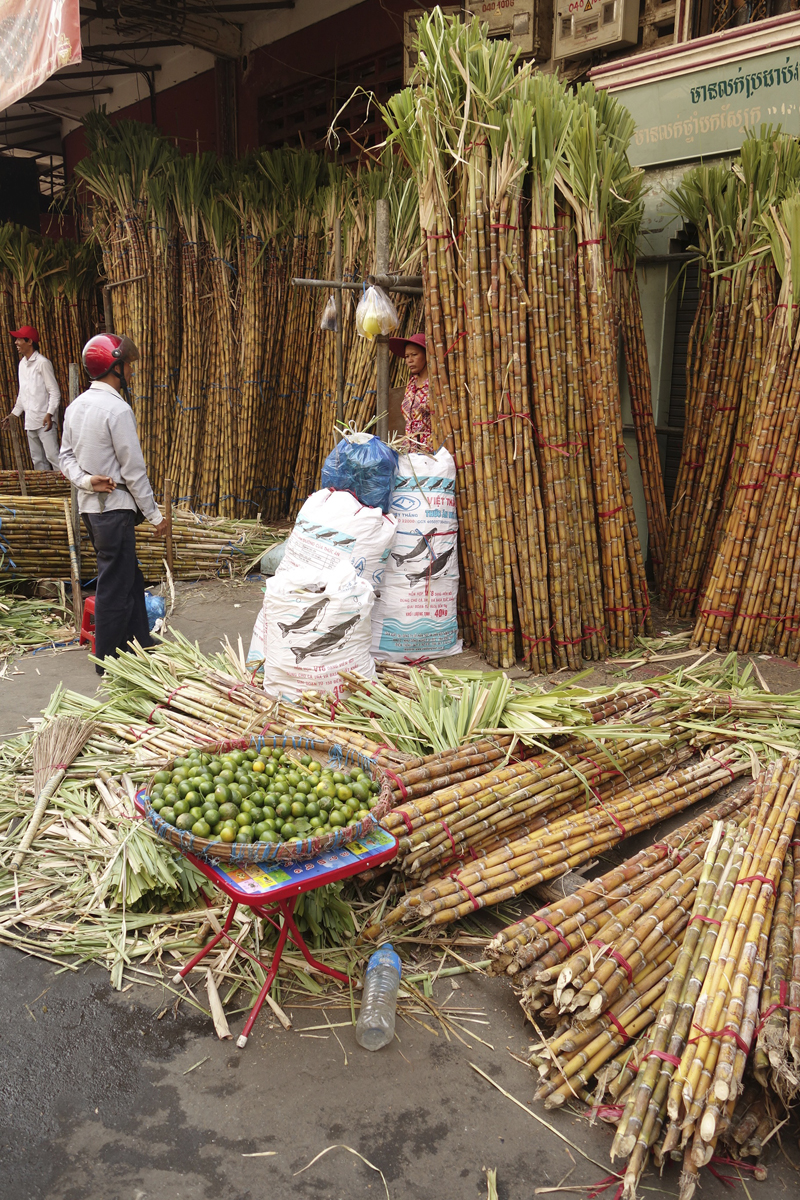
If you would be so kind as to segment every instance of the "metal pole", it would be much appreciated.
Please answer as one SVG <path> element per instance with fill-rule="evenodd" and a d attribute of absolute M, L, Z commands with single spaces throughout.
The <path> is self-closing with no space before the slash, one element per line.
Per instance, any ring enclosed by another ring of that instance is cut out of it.
<path fill-rule="evenodd" d="M 77 565 L 79 579 L 82 578 L 81 571 L 81 527 L 77 488 L 72 482 L 70 486 L 71 496 L 71 508 Z M 68 369 L 69 404 L 73 402 L 80 392 L 81 388 L 80 370 L 78 364 L 70 363 Z"/>
<path fill-rule="evenodd" d="M 335 355 L 336 390 L 336 415 L 337 423 L 341 425 L 344 420 L 344 388 L 343 365 L 343 328 L 342 291 L 340 286 L 334 290 L 334 296 L 336 312 Z M 342 248 L 341 219 L 337 216 L 334 221 L 334 268 L 335 280 L 339 285 L 342 281 Z"/>
<path fill-rule="evenodd" d="M 389 366 L 389 354 L 388 339 L 382 335 L 377 338 L 377 394 L 376 403 L 377 421 L 376 430 L 378 437 L 385 441 L 388 436 Z M 389 205 L 387 200 L 379 199 L 376 204 L 376 242 L 375 275 L 387 274 L 389 265 Z"/>

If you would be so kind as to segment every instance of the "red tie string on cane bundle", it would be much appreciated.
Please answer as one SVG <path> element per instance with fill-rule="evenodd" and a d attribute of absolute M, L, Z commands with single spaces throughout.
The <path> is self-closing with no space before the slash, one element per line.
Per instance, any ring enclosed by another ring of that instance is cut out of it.
<path fill-rule="evenodd" d="M 681 854 L 678 850 L 672 847 L 665 842 L 653 843 L 652 849 L 656 850 L 663 849 L 669 858 L 674 858 L 678 865 L 683 861 L 686 856 Z"/>
<path fill-rule="evenodd" d="M 472 903 L 474 912 L 476 911 L 482 906 L 469 888 L 458 878 L 458 873 L 454 871 L 449 872 L 449 876 L 457 885 L 459 889 L 466 893 Z"/>
<path fill-rule="evenodd" d="M 554 933 L 560 942 L 571 952 L 572 948 L 570 944 L 557 927 L 550 923 L 548 919 L 541 915 L 536 914 L 536 920 L 545 925 L 547 929 Z"/>
<path fill-rule="evenodd" d="M 392 779 L 400 791 L 402 799 L 404 800 L 408 797 L 408 792 L 401 778 L 386 766 L 381 766 L 381 770 Z"/>
<path fill-rule="evenodd" d="M 628 977 L 629 983 L 633 984 L 633 969 L 621 953 L 602 941 L 598 940 L 591 940 L 590 945 L 595 946 L 607 953 L 609 957 L 613 958 L 625 971 Z"/>
<path fill-rule="evenodd" d="M 643 1061 L 649 1058 L 653 1057 L 659 1060 L 675 1066 L 676 1068 L 680 1066 L 681 1059 L 674 1055 L 655 1049 L 651 1049 L 644 1057 Z"/>
<path fill-rule="evenodd" d="M 452 848 L 454 857 L 459 858 L 463 857 L 458 851 L 454 838 L 445 819 L 441 819 L 440 824 L 450 841 Z"/>
<path fill-rule="evenodd" d="M 714 1040 L 729 1036 L 734 1039 L 738 1047 L 747 1055 L 750 1051 L 750 1047 L 740 1035 L 738 1031 L 730 1026 L 726 1026 L 717 1031 L 708 1031 L 697 1025 L 693 1024 L 692 1028 L 696 1028 L 700 1031 L 698 1036 L 690 1039 L 687 1044 L 697 1044 L 704 1037 Z"/>
<path fill-rule="evenodd" d="M 609 1010 L 603 1015 L 609 1019 L 616 1028 L 623 1041 L 623 1045 L 628 1043 L 630 1041 L 630 1037 L 625 1028 L 613 1013 Z"/>
<path fill-rule="evenodd" d="M 779 1001 L 771 1004 L 761 1015 L 759 1022 L 754 1031 L 755 1037 L 759 1034 L 770 1017 L 777 1011 L 785 1011 L 788 1013 L 800 1013 L 800 1007 L 788 1005 L 788 982 L 785 980 L 781 980 L 779 986 Z"/>
<path fill-rule="evenodd" d="M 756 874 L 737 880 L 736 886 L 743 884 L 755 882 L 759 882 L 763 884 L 768 885 L 773 893 L 775 892 L 775 887 L 772 881 L 764 875 Z"/>
<path fill-rule="evenodd" d="M 688 923 L 690 925 L 696 921 L 721 927 L 721 921 L 710 917 L 699 914 L 695 914 L 690 919 Z"/>
<path fill-rule="evenodd" d="M 398 809 L 394 810 L 398 813 L 404 822 L 409 835 L 413 833 L 413 826 L 409 815 L 403 809 Z"/>

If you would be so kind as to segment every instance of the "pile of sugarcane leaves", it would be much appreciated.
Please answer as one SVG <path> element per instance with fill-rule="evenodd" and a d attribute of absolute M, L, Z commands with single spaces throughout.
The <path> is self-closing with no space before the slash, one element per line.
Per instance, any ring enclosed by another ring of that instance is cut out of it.
<path fill-rule="evenodd" d="M 14 590 L 0 588 L 0 679 L 6 674 L 13 659 L 27 652 L 47 647 L 55 647 L 73 641 L 76 635 L 70 612 L 67 608 L 62 584 L 62 593 L 58 601 L 30 598 Z"/>
<path fill-rule="evenodd" d="M 90 962 L 105 967 L 116 989 L 134 982 L 164 990 L 209 1013 L 188 984 L 172 985 L 172 975 L 220 925 L 227 904 L 219 893 L 202 896 L 208 881 L 134 816 L 134 792 L 163 761 L 195 746 L 261 731 L 299 729 L 348 745 L 385 746 L 395 765 L 410 757 L 402 748 L 425 755 L 476 742 L 490 732 L 550 750 L 579 727 L 582 735 L 602 737 L 606 746 L 639 728 L 616 710 L 616 701 L 646 686 L 639 680 L 598 689 L 565 684 L 549 692 L 509 677 L 385 666 L 378 682 L 352 678 L 331 728 L 329 706 L 313 695 L 291 705 L 276 705 L 253 687 L 241 647 L 206 656 L 177 634 L 151 654 L 131 651 L 112 663 L 104 685 L 110 699 L 91 699 L 59 688 L 32 730 L 0 746 L 0 942 L 73 971 Z M 767 694 L 747 670 L 740 674 L 735 657 L 716 658 L 646 681 L 663 709 L 694 733 L 729 737 L 757 770 L 761 762 L 796 752 L 800 743 L 800 696 Z M 357 979 L 373 946 L 359 940 L 363 930 L 380 922 L 389 902 L 405 884 L 395 875 L 330 885 L 304 897 L 298 908 L 299 925 L 318 958 Z M 457 1013 L 435 1008 L 430 995 L 433 978 L 486 967 L 482 951 L 495 930 L 476 914 L 461 920 L 448 938 L 422 922 L 393 939 L 407 962 L 401 1011 L 412 1021 L 442 1021 L 450 1033 L 478 1038 Z M 50 800 L 31 852 L 18 870 L 10 870 L 34 803 L 33 746 L 37 729 L 61 714 L 92 721 L 92 732 Z M 225 1005 L 237 997 L 238 1012 L 247 1008 L 265 980 L 262 968 L 223 939 L 205 960 Z M 320 997 L 356 1016 L 352 988 L 338 989 L 338 1000 L 290 946 L 273 989 L 273 1000 Z M 258 957 L 274 945 L 275 931 L 241 908 L 231 932 Z M 522 910 L 516 900 L 491 910 L 502 923 L 516 919 Z M 359 706 L 372 688 L 372 708 Z M 372 743 L 356 730 L 371 730 Z"/>

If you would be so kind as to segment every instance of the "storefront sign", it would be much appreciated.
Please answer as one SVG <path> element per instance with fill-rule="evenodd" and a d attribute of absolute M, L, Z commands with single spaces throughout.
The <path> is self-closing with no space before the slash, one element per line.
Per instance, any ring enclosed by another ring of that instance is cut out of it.
<path fill-rule="evenodd" d="M 0 0 L 0 111 L 18 101 L 40 86 L 49 76 L 62 67 L 81 61 L 80 22 L 79 0 Z"/>
<path fill-rule="evenodd" d="M 629 152 L 632 164 L 642 167 L 738 151 L 748 129 L 756 130 L 763 124 L 781 125 L 784 132 L 800 136 L 800 46 L 767 53 L 733 63 L 725 63 L 626 88 L 622 86 L 614 89 L 615 94 L 630 110 L 636 119 L 637 127 Z"/>

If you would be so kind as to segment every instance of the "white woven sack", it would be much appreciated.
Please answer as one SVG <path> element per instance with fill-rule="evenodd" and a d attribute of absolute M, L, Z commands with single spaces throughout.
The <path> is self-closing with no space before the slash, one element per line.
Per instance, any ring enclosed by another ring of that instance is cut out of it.
<path fill-rule="evenodd" d="M 308 497 L 297 516 L 293 530 L 288 540 L 284 557 L 275 574 L 311 567 L 324 572 L 343 560 L 351 563 L 359 576 L 376 587 L 380 586 L 384 570 L 395 535 L 396 521 L 392 516 L 383 514 L 380 508 L 364 506 L 352 493 L 325 488 Z"/>
<path fill-rule="evenodd" d="M 371 585 L 359 577 L 351 565 L 343 561 L 326 572 L 304 567 L 282 572 L 266 583 L 263 609 L 265 645 L 264 664 L 264 689 L 267 694 L 295 699 L 306 689 L 338 695 L 345 687 L 338 671 L 355 671 L 370 678 L 375 676 L 374 663 L 370 654 L 371 614 L 375 598 Z"/>
<path fill-rule="evenodd" d="M 404 580 L 396 584 L 385 582 L 377 599 L 372 616 L 372 653 L 375 658 L 393 661 L 410 661 L 454 655 L 461 652 L 462 643 L 458 636 L 457 613 L 458 578 L 440 577 L 424 582 L 409 584 Z"/>
<path fill-rule="evenodd" d="M 455 499 L 456 469 L 452 456 L 443 446 L 436 455 L 414 454 L 400 456 L 389 510 L 397 523 L 397 532 L 386 566 L 384 582 L 417 582 L 424 578 L 443 576 L 458 579 L 457 523 Z"/>

